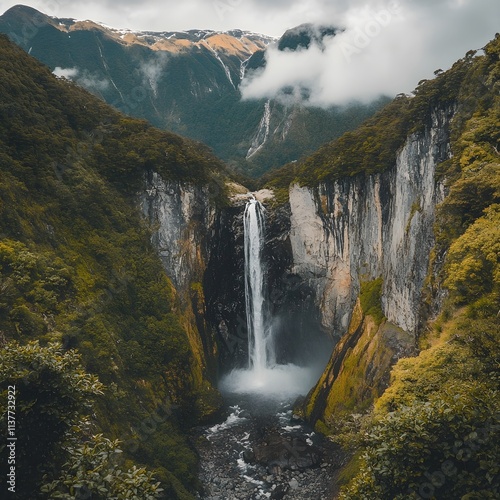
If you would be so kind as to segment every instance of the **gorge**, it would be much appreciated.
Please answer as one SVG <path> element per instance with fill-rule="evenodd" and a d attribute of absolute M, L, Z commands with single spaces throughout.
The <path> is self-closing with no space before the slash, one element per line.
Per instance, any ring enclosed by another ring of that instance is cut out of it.
<path fill-rule="evenodd" d="M 297 182 L 283 184 L 280 173 L 266 185 L 274 192 L 264 190 L 253 194 L 266 208 L 266 229 L 263 255 L 270 297 L 268 314 L 273 320 L 276 359 L 279 364 L 293 363 L 302 366 L 335 347 L 329 361 L 324 357 L 318 364 L 328 365 L 304 401 L 295 403 L 296 413 L 325 433 L 368 411 L 391 383 L 390 372 L 399 359 L 418 355 L 419 340 L 435 321 L 439 324 L 450 305 L 447 277 L 445 236 L 435 226 L 457 218 L 455 204 L 460 182 L 452 169 L 461 156 L 457 145 L 457 126 L 463 127 L 468 115 L 458 99 L 427 100 L 425 87 L 409 105 L 418 107 L 420 102 L 426 102 L 425 117 L 416 125 L 404 125 L 408 131 L 400 140 L 389 167 L 371 173 L 361 171 L 309 184 L 311 166 L 301 181 L 301 170 L 293 171 Z M 235 364 L 240 373 L 250 373 L 246 364 L 249 353 L 245 301 L 244 253 L 245 189 L 231 184 L 229 188 L 230 203 L 219 211 L 213 222 L 212 239 L 204 280 L 208 320 L 219 338 L 219 370 L 225 378 L 221 388 L 229 382 L 249 383 L 231 378 Z M 272 485 L 293 495 L 290 484 L 296 484 L 291 475 L 281 477 L 272 474 L 267 483 L 270 467 L 256 480 L 265 482 L 259 486 L 249 481 L 256 494 L 270 493 Z M 228 422 L 239 426 L 249 415 L 241 400 L 228 398 L 233 404 Z M 483 192 L 488 200 L 495 199 L 497 172 L 495 166 Z M 472 63 L 465 59 L 448 74 L 455 79 Z M 450 92 L 444 79 L 433 83 L 438 92 Z M 404 99 L 395 102 L 404 117 L 407 104 Z M 429 356 L 438 355 L 440 342 L 424 354 Z M 492 298 L 490 313 L 495 311 L 496 298 Z M 306 386 L 297 393 L 306 394 Z M 204 478 L 212 477 L 205 469 Z M 254 401 L 247 407 L 257 408 Z"/>
<path fill-rule="evenodd" d="M 449 70 L 419 85 L 412 96 L 401 95 L 360 126 L 298 162 L 289 163 L 249 187 L 204 146 L 119 113 L 70 82 L 55 78 L 51 72 L 1 35 L 0 106 L 0 292 L 1 392 L 14 384 L 19 390 L 19 427 L 19 455 L 25 462 L 18 498 L 91 495 L 120 498 L 131 484 L 152 499 L 280 498 L 359 499 L 494 497 L 499 492 L 498 359 L 500 176 L 498 152 L 500 36 L 495 37 L 480 55 L 469 53 Z"/>
<path fill-rule="evenodd" d="M 334 376 L 330 364 L 311 397 L 306 413 L 315 423 L 329 417 L 326 409 L 333 394 L 344 408 L 354 412 L 372 402 L 387 387 L 390 368 L 398 359 L 415 353 L 415 335 L 422 320 L 420 305 L 431 250 L 434 246 L 433 227 L 436 207 L 444 198 L 444 186 L 435 180 L 435 166 L 449 158 L 449 126 L 454 110 L 434 111 L 429 128 L 408 137 L 392 168 L 382 174 L 362 175 L 309 188 L 295 184 L 290 187 L 287 205 L 276 207 L 272 197 L 257 193 L 264 205 L 249 194 L 235 194 L 231 205 L 207 220 L 209 233 L 217 235 L 210 251 L 216 255 L 207 258 L 207 303 L 213 312 L 213 326 L 221 343 L 220 370 L 224 374 L 219 386 L 231 410 L 226 423 L 209 432 L 209 439 L 223 447 L 235 466 L 249 447 L 259 448 L 259 441 L 255 436 L 255 418 L 265 419 L 267 425 L 281 430 L 274 444 L 282 455 L 291 426 L 295 425 L 295 439 L 302 432 L 305 440 L 312 430 L 291 423 L 291 409 L 298 395 L 307 396 L 327 362 L 326 354 L 356 319 L 356 302 L 362 285 L 381 279 L 380 309 L 386 319 L 380 332 L 359 332 L 357 337 L 349 338 L 349 350 L 366 343 L 370 346 L 367 358 L 360 361 L 343 395 L 331 391 L 339 371 Z M 164 186 L 157 176 L 154 184 L 148 185 L 148 193 L 162 193 L 162 201 L 153 203 L 159 209 L 147 212 L 160 226 L 156 234 L 177 235 L 179 239 L 169 242 L 168 249 L 184 249 L 173 261 L 164 261 L 167 272 L 178 283 L 179 265 L 202 251 L 194 236 L 197 230 L 186 232 L 207 208 L 194 207 L 188 200 L 203 200 L 203 195 L 193 196 L 194 186 Z M 293 477 L 285 462 L 279 464 L 286 472 L 269 475 L 270 463 L 277 462 L 276 456 L 268 460 L 265 473 L 254 474 L 246 464 L 241 474 L 246 480 L 236 479 L 227 460 L 218 455 L 223 468 L 216 473 L 232 486 L 240 484 L 243 499 L 251 486 L 256 498 L 264 498 L 273 486 L 288 491 Z M 301 499 L 316 482 L 302 467 L 295 467 L 309 478 L 295 493 Z M 207 487 L 220 491 L 212 472 L 203 468 Z M 359 397 L 353 405 L 346 394 L 370 386 L 370 392 Z M 214 456 L 202 449 L 202 455 L 208 463 L 214 462 Z M 168 207 L 182 207 L 182 214 L 174 215 Z M 235 439 L 237 443 L 233 449 L 222 444 Z M 325 494 L 331 486 L 326 482 L 322 487 Z M 167 245 L 158 245 L 160 256 Z M 330 463 L 318 472 L 330 471 Z M 223 497 L 233 491 L 222 488 Z M 342 364 L 347 361 L 341 357 L 334 362 Z M 313 445 L 304 443 L 304 451 Z"/>

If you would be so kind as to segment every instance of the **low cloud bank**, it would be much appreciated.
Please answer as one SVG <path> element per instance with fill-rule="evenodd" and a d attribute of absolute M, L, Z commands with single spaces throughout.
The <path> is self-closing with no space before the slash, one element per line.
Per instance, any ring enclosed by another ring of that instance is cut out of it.
<path fill-rule="evenodd" d="M 422 78 L 432 78 L 435 69 L 447 69 L 470 49 L 479 49 L 495 35 L 500 15 L 500 8 L 496 0 L 441 0 L 437 2 L 408 0 L 404 1 L 391 1 L 378 7 L 359 5 L 347 8 L 343 14 L 332 12 L 331 25 L 343 29 L 340 34 L 324 38 L 322 46 L 314 42 L 308 49 L 278 51 L 277 47 L 269 48 L 266 55 L 266 67 L 248 75 L 240 85 L 244 99 L 263 98 L 278 98 L 284 100 L 300 100 L 308 104 L 323 107 L 346 104 L 353 101 L 370 102 L 382 95 L 393 96 L 401 92 L 410 93 Z"/>

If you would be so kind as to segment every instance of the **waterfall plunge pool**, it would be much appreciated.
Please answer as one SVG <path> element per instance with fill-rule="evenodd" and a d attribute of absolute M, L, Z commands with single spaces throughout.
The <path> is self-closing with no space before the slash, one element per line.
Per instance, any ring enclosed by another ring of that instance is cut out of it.
<path fill-rule="evenodd" d="M 318 371 L 311 368 L 303 367 L 292 364 L 287 364 L 257 369 L 236 369 L 227 374 L 220 382 L 219 387 L 222 393 L 230 397 L 232 394 L 251 395 L 260 396 L 265 399 L 269 398 L 281 401 L 285 401 L 297 398 L 299 396 L 305 396 L 318 379 Z"/>
<path fill-rule="evenodd" d="M 332 497 L 332 474 L 339 466 L 340 454 L 331 450 L 332 444 L 317 434 L 306 424 L 293 418 L 293 406 L 299 396 L 305 396 L 318 380 L 324 366 L 304 367 L 292 363 L 282 364 L 276 363 L 276 354 L 280 348 L 275 337 L 266 281 L 267 271 L 263 256 L 263 248 L 265 241 L 265 208 L 251 194 L 244 213 L 245 294 L 248 337 L 248 368 L 234 368 L 220 380 L 219 387 L 227 406 L 227 418 L 221 423 L 201 429 L 201 440 L 197 440 L 201 463 L 200 478 L 206 489 L 202 498 L 209 500 L 256 500 L 273 499 L 302 500 L 307 499 L 323 500 Z"/>

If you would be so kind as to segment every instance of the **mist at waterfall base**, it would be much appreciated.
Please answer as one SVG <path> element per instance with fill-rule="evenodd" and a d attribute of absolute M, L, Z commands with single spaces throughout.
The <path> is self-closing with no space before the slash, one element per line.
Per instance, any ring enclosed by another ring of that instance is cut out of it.
<path fill-rule="evenodd" d="M 231 399 L 240 396 L 246 396 L 246 399 L 274 402 L 290 401 L 302 395 L 306 395 L 318 379 L 328 359 L 318 352 L 308 363 L 295 364 L 291 362 L 285 362 L 279 354 L 282 350 L 277 343 L 280 337 L 278 334 L 281 318 L 272 318 L 269 311 L 265 264 L 263 260 L 263 249 L 265 238 L 265 209 L 261 203 L 253 198 L 246 203 L 244 218 L 245 291 L 248 338 L 248 367 L 244 369 L 234 369 L 223 377 L 219 385 L 220 391 Z"/>

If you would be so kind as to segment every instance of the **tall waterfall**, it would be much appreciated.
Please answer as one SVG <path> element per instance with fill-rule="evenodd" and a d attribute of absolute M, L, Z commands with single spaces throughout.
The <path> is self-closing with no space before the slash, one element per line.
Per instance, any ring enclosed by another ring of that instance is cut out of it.
<path fill-rule="evenodd" d="M 246 312 L 248 332 L 248 338 L 249 364 L 247 369 L 235 369 L 225 376 L 220 382 L 219 387 L 223 392 L 233 394 L 246 394 L 279 401 L 288 400 L 300 394 L 305 395 L 314 384 L 322 370 L 316 372 L 307 367 L 303 367 L 292 364 L 276 364 L 275 348 L 272 327 L 273 319 L 270 315 L 266 302 L 267 291 L 263 258 L 264 235 L 265 229 L 265 210 L 262 204 L 252 196 L 246 204 L 243 218 L 244 228 L 244 265 Z"/>
<path fill-rule="evenodd" d="M 275 361 L 274 349 L 272 332 L 265 304 L 266 289 L 262 256 L 265 228 L 264 207 L 253 197 L 246 205 L 244 217 L 245 296 L 246 300 L 246 311 L 248 335 L 249 368 L 262 373 L 265 369 L 274 365 Z"/>

